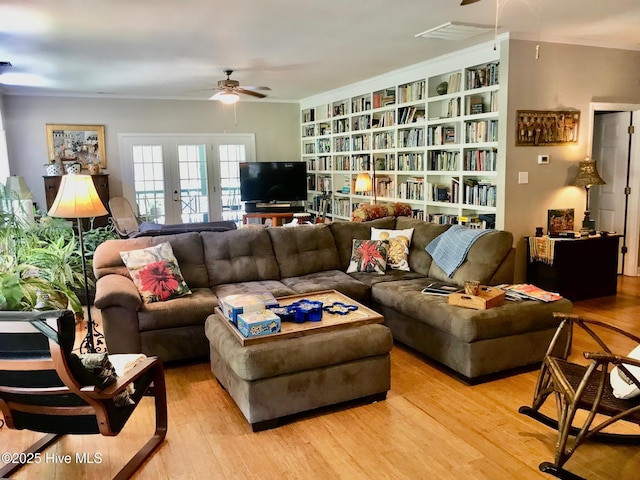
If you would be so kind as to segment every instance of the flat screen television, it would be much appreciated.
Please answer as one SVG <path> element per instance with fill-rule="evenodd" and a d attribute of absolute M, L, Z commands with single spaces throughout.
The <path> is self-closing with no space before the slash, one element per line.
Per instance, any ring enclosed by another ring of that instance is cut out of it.
<path fill-rule="evenodd" d="M 307 181 L 306 162 L 295 161 L 293 162 L 252 162 L 240 163 L 240 184 L 241 200 L 247 202 L 279 202 L 304 201 L 307 197 Z"/>

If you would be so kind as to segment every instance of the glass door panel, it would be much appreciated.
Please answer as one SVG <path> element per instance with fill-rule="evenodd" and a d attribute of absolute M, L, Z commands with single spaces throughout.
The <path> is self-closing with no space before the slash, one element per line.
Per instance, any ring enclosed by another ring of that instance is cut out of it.
<path fill-rule="evenodd" d="M 164 172 L 163 149 L 163 145 L 132 145 L 132 152 L 135 199 L 140 217 L 143 221 L 159 223 L 165 223 L 165 177 Z"/>
<path fill-rule="evenodd" d="M 179 201 L 180 207 L 180 217 L 182 223 L 206 222 L 209 221 L 209 199 L 207 165 L 206 149 L 206 145 L 202 144 L 192 145 L 186 145 L 182 144 L 177 147 L 178 157 L 179 187 L 179 193 L 174 189 L 174 201 Z"/>
<path fill-rule="evenodd" d="M 244 212 L 244 206 L 240 199 L 239 163 L 247 161 L 245 144 L 226 144 L 224 145 L 218 145 L 218 160 L 220 171 L 220 185 L 222 205 L 222 216 L 223 220 L 232 220 L 237 223 L 239 223 Z"/>

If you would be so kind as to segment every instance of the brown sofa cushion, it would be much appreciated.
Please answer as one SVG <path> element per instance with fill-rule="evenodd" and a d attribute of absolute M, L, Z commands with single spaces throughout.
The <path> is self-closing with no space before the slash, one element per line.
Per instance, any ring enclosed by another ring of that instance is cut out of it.
<path fill-rule="evenodd" d="M 352 252 L 353 240 L 356 239 L 363 240 L 371 238 L 371 227 L 382 229 L 395 229 L 396 217 L 391 216 L 366 222 L 357 222 L 335 221 L 328 225 L 330 229 L 337 247 L 340 261 L 340 270 L 345 271 L 347 270 Z"/>
<path fill-rule="evenodd" d="M 496 230 L 481 236 L 475 241 L 469 250 L 466 258 L 462 264 L 450 278 L 434 261 L 431 265 L 428 276 L 435 279 L 463 286 L 465 280 L 478 280 L 482 284 L 488 284 L 494 274 L 511 250 L 513 242 L 513 237 L 511 232 Z"/>
<path fill-rule="evenodd" d="M 258 280 L 279 280 L 280 272 L 272 246 L 270 238 L 265 229 L 241 229 L 224 232 L 201 232 L 207 271 L 209 275 L 210 287 L 230 283 L 234 283 Z"/>
<path fill-rule="evenodd" d="M 443 225 L 430 223 L 420 220 L 404 217 L 398 217 L 396 221 L 396 229 L 400 230 L 412 228 L 414 229 L 410 247 L 409 260 L 409 266 L 412 272 L 416 272 L 428 277 L 432 262 L 432 256 L 424 250 L 428 244 L 439 235 L 448 229 L 451 225 Z"/>
<path fill-rule="evenodd" d="M 192 232 L 172 235 L 165 235 L 154 237 L 108 240 L 99 245 L 94 255 L 93 267 L 96 278 L 100 278 L 108 274 L 113 273 L 131 278 L 127 269 L 121 257 L 119 252 L 143 249 L 166 242 L 170 243 L 185 281 L 190 288 L 205 288 L 209 286 L 209 276 L 205 267 L 204 254 L 200 234 Z"/>
<path fill-rule="evenodd" d="M 317 225 L 304 225 L 292 227 L 271 228 L 265 229 L 270 237 L 280 270 L 281 278 L 295 277 L 323 271 L 340 269 L 340 265 L 337 248 L 332 234 L 327 224 L 319 224 Z"/>

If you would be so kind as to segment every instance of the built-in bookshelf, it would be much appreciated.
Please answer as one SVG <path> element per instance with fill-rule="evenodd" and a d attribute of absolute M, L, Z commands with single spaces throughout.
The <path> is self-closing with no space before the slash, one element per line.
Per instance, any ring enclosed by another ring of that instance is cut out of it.
<path fill-rule="evenodd" d="M 433 65 L 433 75 L 428 67 L 415 78 L 382 86 L 384 76 L 377 78 L 378 87 L 347 96 L 336 92 L 336 98 L 313 106 L 301 101 L 301 133 L 302 159 L 306 161 L 311 182 L 317 188 L 309 190 L 309 208 L 316 204 L 315 198 L 326 192 L 332 192 L 331 217 L 347 220 L 355 207 L 371 201 L 372 192 L 355 192 L 355 180 L 359 172 L 376 170 L 376 196 L 379 203 L 403 201 L 411 204 L 415 217 L 438 223 L 461 223 L 473 226 L 484 226 L 502 210 L 498 204 L 499 200 L 501 135 L 499 127 L 500 65 L 498 51 L 481 63 L 470 62 L 457 68 L 444 69 L 441 65 Z"/>

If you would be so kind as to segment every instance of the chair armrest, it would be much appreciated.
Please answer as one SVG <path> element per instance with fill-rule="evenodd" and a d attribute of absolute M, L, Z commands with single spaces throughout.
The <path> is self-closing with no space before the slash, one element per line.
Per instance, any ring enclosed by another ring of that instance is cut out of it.
<path fill-rule="evenodd" d="M 162 369 L 162 362 L 156 357 L 148 357 L 138 363 L 130 370 L 123 375 L 119 377 L 117 381 L 101 391 L 94 387 L 87 387 L 87 393 L 90 393 L 92 397 L 103 399 L 111 398 L 124 390 L 131 384 L 152 368 L 158 368 Z"/>
<path fill-rule="evenodd" d="M 131 279 L 117 274 L 109 274 L 97 280 L 96 285 L 96 289 L 95 306 L 100 309 L 104 309 L 115 306 L 120 306 L 137 311 L 142 307 L 143 303 L 137 288 Z"/>
<path fill-rule="evenodd" d="M 584 356 L 586 359 L 593 360 L 599 363 L 605 363 L 605 362 L 617 365 L 624 364 L 626 365 L 640 367 L 640 360 L 631 358 L 629 357 L 616 355 L 603 352 L 584 352 Z"/>

